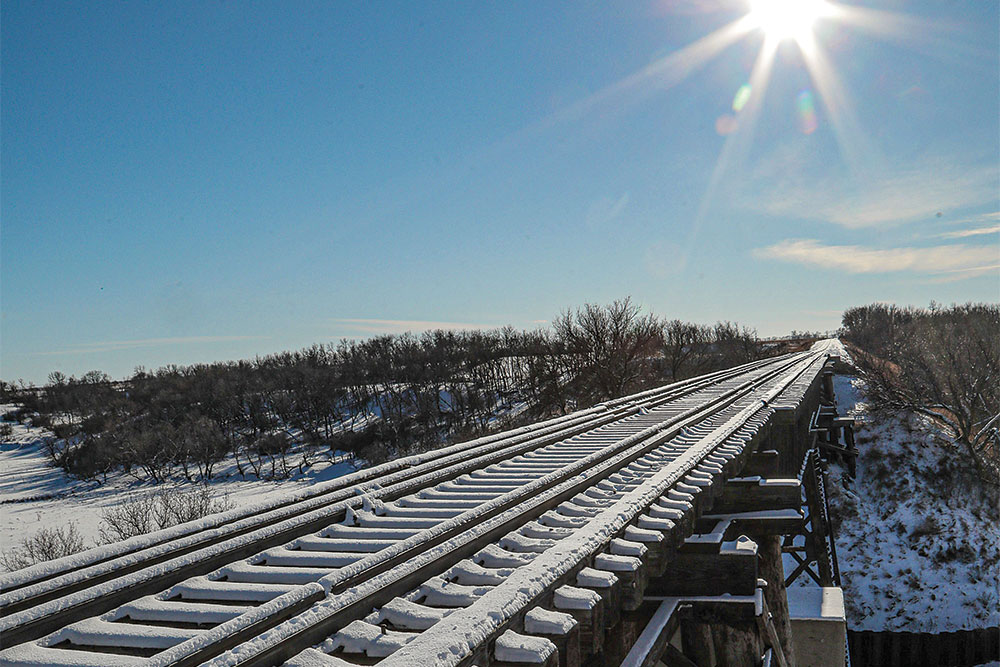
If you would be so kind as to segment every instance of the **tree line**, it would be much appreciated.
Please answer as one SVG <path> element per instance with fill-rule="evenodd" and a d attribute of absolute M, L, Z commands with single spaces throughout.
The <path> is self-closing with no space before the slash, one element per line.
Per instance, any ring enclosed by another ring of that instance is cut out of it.
<path fill-rule="evenodd" d="M 43 387 L 2 383 L 2 400 L 22 406 L 7 417 L 50 428 L 54 435 L 45 442 L 52 461 L 74 475 L 97 479 L 119 470 L 158 482 L 177 475 L 193 480 L 211 479 L 220 461 L 231 457 L 242 475 L 280 478 L 336 451 L 351 452 L 371 462 L 559 414 L 658 385 L 757 359 L 766 354 L 754 329 L 723 321 L 711 327 L 644 314 L 630 299 L 603 305 L 588 305 L 561 313 L 546 330 L 520 331 L 511 328 L 477 331 L 430 331 L 422 334 L 383 335 L 364 340 L 347 340 L 242 361 L 136 370 L 130 378 L 115 382 L 99 370 L 76 378 L 53 372 Z"/>

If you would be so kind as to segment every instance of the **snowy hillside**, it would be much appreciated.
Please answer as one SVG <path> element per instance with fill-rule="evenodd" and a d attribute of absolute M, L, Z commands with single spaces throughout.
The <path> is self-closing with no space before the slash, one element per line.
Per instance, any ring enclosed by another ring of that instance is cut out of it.
<path fill-rule="evenodd" d="M 997 625 L 1000 620 L 997 585 L 1000 580 L 1000 525 L 996 490 L 977 480 L 965 457 L 927 419 L 869 414 L 863 398 L 864 383 L 855 377 L 837 376 L 836 390 L 840 411 L 857 418 L 856 436 L 859 453 L 856 479 L 851 480 L 843 469 L 832 466 L 828 488 L 850 627 L 860 630 L 901 630 L 919 632 L 941 632 Z"/>

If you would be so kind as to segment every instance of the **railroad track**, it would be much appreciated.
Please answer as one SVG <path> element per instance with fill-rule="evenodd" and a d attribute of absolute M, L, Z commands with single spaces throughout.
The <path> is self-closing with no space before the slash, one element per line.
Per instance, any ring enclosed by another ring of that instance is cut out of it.
<path fill-rule="evenodd" d="M 640 603 L 644 579 L 663 570 L 672 551 L 691 530 L 704 490 L 739 471 L 751 441 L 780 403 L 795 405 L 814 382 L 828 355 L 823 350 L 766 360 L 620 399 L 557 419 L 387 464 L 321 485 L 285 501 L 182 526 L 112 548 L 93 551 L 0 579 L 1 661 L 5 664 L 45 665 L 192 664 L 362 664 L 411 665 L 420 662 L 483 665 L 567 652 L 558 639 L 572 628 L 585 639 L 577 651 L 585 656 L 604 629 L 595 609 L 607 609 L 611 621 L 623 597 L 626 609 Z"/>

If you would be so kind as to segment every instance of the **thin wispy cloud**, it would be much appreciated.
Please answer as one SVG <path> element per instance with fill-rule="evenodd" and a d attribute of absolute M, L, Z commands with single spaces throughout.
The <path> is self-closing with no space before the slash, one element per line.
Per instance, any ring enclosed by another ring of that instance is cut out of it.
<path fill-rule="evenodd" d="M 441 329 L 446 330 L 469 330 L 495 328 L 495 325 L 471 323 L 439 321 L 379 319 L 356 318 L 336 318 L 328 321 L 341 329 L 345 329 L 358 333 L 378 334 L 415 332 Z"/>
<path fill-rule="evenodd" d="M 942 272 L 936 277 L 929 280 L 926 282 L 935 284 L 953 282 L 975 277 L 982 275 L 994 274 L 1000 277 L 1000 263 L 984 266 L 950 270 Z"/>
<path fill-rule="evenodd" d="M 626 192 L 616 199 L 609 197 L 602 197 L 592 203 L 588 208 L 586 215 L 586 223 L 589 229 L 593 229 L 604 226 L 621 216 L 628 205 L 630 200 L 630 194 Z"/>
<path fill-rule="evenodd" d="M 937 235 L 941 238 L 965 238 L 983 235 L 988 235 L 1000 233 L 1000 224 L 992 226 L 968 229 L 944 233 Z"/>
<path fill-rule="evenodd" d="M 962 217 L 955 219 L 949 219 L 945 218 L 940 221 L 943 225 L 953 226 L 964 225 L 988 225 L 1000 223 L 1000 211 L 994 211 L 985 213 Z"/>
<path fill-rule="evenodd" d="M 789 239 L 753 252 L 758 258 L 771 259 L 803 265 L 843 271 L 853 274 L 868 274 L 906 272 L 943 275 L 949 273 L 954 280 L 970 278 L 996 271 L 1000 257 L 1000 248 L 960 245 L 949 245 L 930 247 L 906 247 L 882 249 L 853 245 L 828 245 L 812 239 Z"/>
<path fill-rule="evenodd" d="M 167 337 L 86 343 L 82 343 L 69 348 L 34 353 L 43 356 L 51 356 L 84 354 L 173 345 L 222 343 L 251 340 L 261 340 L 269 338 L 268 336 L 249 336 L 237 335 L 235 336 L 201 336 Z"/>
<path fill-rule="evenodd" d="M 785 152 L 775 154 L 758 166 L 751 186 L 740 195 L 741 204 L 746 208 L 777 216 L 824 221 L 850 228 L 861 228 L 896 224 L 933 219 L 940 213 L 996 202 L 1000 170 L 995 163 L 963 165 L 944 158 L 927 158 L 910 166 L 863 178 L 848 174 L 820 177 L 812 176 L 803 156 Z"/>

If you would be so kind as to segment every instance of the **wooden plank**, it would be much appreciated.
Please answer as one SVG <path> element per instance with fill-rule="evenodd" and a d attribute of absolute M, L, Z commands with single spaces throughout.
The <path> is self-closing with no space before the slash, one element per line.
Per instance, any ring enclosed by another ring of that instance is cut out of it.
<path fill-rule="evenodd" d="M 526 617 L 524 624 L 524 634 L 549 639 L 557 648 L 560 667 L 579 667 L 582 663 L 580 636 L 581 636 L 579 623 L 574 624 L 568 632 L 555 634 L 538 627 Z"/>
<path fill-rule="evenodd" d="M 579 640 L 580 650 L 583 656 L 589 656 L 599 652 L 603 644 L 605 632 L 604 623 L 604 600 L 602 599 L 589 609 L 577 609 L 554 606 L 557 611 L 569 614 L 576 620 L 579 628 Z"/>
<path fill-rule="evenodd" d="M 763 595 L 767 610 L 773 617 L 774 628 L 777 634 L 782 659 L 791 664 L 795 664 L 787 597 L 784 581 L 784 572 L 780 539 L 776 536 L 753 536 L 758 545 L 760 575 L 767 583 Z"/>
<path fill-rule="evenodd" d="M 644 627 L 648 624 L 650 618 L 654 615 L 658 605 L 654 603 L 648 603 L 636 610 L 622 614 L 621 622 L 606 637 L 603 655 L 605 665 L 621 665 L 640 637 Z"/>
<path fill-rule="evenodd" d="M 932 665 L 936 665 L 941 664 L 941 643 L 935 635 L 927 633 L 922 633 L 921 651 L 925 662 Z"/>
<path fill-rule="evenodd" d="M 719 664 L 729 667 L 757 667 L 757 662 L 763 651 L 761 639 L 758 633 L 755 620 L 747 620 L 740 622 L 727 622 L 712 624 L 712 632 Z"/>
<path fill-rule="evenodd" d="M 715 665 L 714 649 L 711 630 L 708 624 L 691 619 L 681 620 L 681 635 L 683 654 L 699 665 Z"/>
<path fill-rule="evenodd" d="M 732 540 L 740 535 L 757 536 L 774 536 L 795 535 L 803 532 L 804 518 L 800 510 L 793 509 L 783 510 L 764 510 L 756 512 L 750 512 L 726 514 L 711 514 L 700 517 L 696 523 L 696 531 L 700 533 L 711 531 L 720 521 L 728 521 L 724 536 L 726 540 Z"/>

